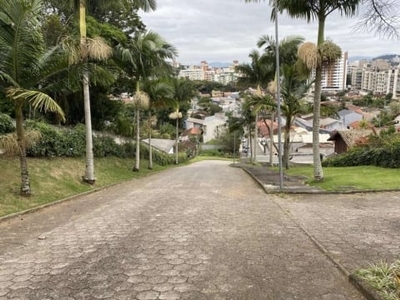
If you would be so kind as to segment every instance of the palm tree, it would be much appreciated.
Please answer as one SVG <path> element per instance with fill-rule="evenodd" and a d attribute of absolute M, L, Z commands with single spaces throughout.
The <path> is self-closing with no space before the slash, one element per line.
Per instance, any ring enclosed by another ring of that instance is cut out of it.
<path fill-rule="evenodd" d="M 23 1 L 21 0 L 2 0 L 0 8 L 0 47 L 2 50 L 0 54 L 0 84 L 5 90 L 7 98 L 14 103 L 16 123 L 16 133 L 19 152 L 21 172 L 21 183 L 20 194 L 26 196 L 30 195 L 31 191 L 26 154 L 26 138 L 23 124 L 24 120 L 23 108 L 27 102 L 35 109 L 41 109 L 45 111 L 51 111 L 60 114 L 62 119 L 64 119 L 64 114 L 62 110 L 52 98 L 46 94 L 40 91 L 41 82 L 64 67 L 66 67 L 66 59 L 62 59 L 62 54 L 55 49 L 46 52 L 42 33 L 40 29 L 40 19 L 43 2 L 39 0 Z"/>
<path fill-rule="evenodd" d="M 152 130 L 154 119 L 152 114 L 154 110 L 168 106 L 172 94 L 172 89 L 171 85 L 164 81 L 158 80 L 151 81 L 147 81 L 143 89 L 149 97 L 149 108 L 148 112 L 149 132 L 148 136 L 149 140 L 149 161 L 148 168 L 151 169 L 153 168 L 152 151 L 152 142 L 151 144 L 152 136 Z M 171 103 L 169 106 L 172 106 Z"/>
<path fill-rule="evenodd" d="M 306 95 L 312 83 L 306 84 L 305 80 L 302 77 L 295 65 L 282 65 L 282 73 L 281 95 L 283 100 L 283 104 L 281 107 L 282 112 L 286 120 L 284 128 L 284 143 L 283 164 L 286 169 L 290 168 L 289 167 L 290 143 L 290 133 L 294 118 L 296 117 L 296 115 L 306 110 L 306 106 L 300 102 Z"/>
<path fill-rule="evenodd" d="M 235 71 L 242 75 L 238 79 L 238 84 L 241 85 L 247 84 L 247 86 L 255 86 L 257 91 L 256 93 L 261 97 L 261 89 L 266 88 L 273 77 L 273 64 L 271 64 L 268 57 L 260 55 L 260 54 L 257 50 L 253 50 L 249 55 L 251 59 L 251 63 L 237 65 L 235 68 Z M 257 112 L 256 114 L 254 138 L 254 142 L 250 144 L 252 148 L 251 155 L 251 160 L 256 161 L 256 151 L 258 135 L 257 120 Z"/>
<path fill-rule="evenodd" d="M 87 5 L 86 0 L 74 0 L 74 9 L 75 15 L 79 28 L 79 39 L 80 43 L 79 50 L 71 53 L 75 56 L 72 59 L 73 63 L 82 62 L 83 64 L 82 77 L 82 81 L 84 101 L 85 122 L 86 136 L 86 169 L 83 178 L 84 181 L 90 184 L 94 184 L 95 182 L 93 147 L 93 138 L 90 105 L 90 90 L 89 86 L 90 82 L 89 65 L 88 66 L 89 59 L 104 60 L 110 57 L 112 53 L 111 48 L 100 38 L 89 39 L 87 36 L 86 19 L 86 15 Z"/>
<path fill-rule="evenodd" d="M 135 34 L 129 45 L 126 47 L 119 45 L 116 50 L 116 58 L 118 59 L 121 66 L 126 73 L 132 80 L 136 81 L 136 95 L 144 95 L 141 91 L 141 84 L 147 85 L 146 83 L 149 79 L 172 74 L 172 70 L 166 59 L 174 58 L 177 54 L 176 48 L 166 42 L 161 36 L 154 32 L 150 31 L 145 33 L 140 32 Z M 137 135 L 136 148 L 136 159 L 134 171 L 139 171 L 140 149 L 140 141 L 138 136 L 140 128 L 136 128 Z M 141 108 L 147 109 L 150 104 L 139 101 L 137 105 L 142 104 L 145 106 L 135 106 L 137 109 L 136 120 L 137 126 L 140 126 L 139 117 L 139 112 Z M 146 95 L 148 103 L 148 95 Z"/>
<path fill-rule="evenodd" d="M 182 119 L 183 115 L 182 111 L 187 107 L 188 107 L 191 99 L 196 96 L 197 92 L 195 87 L 192 82 L 186 79 L 182 79 L 174 77 L 170 78 L 170 82 L 172 89 L 171 102 L 170 100 L 171 108 L 174 110 L 170 113 L 169 118 L 176 120 L 175 124 L 176 128 L 176 135 L 175 139 L 176 141 L 175 146 L 176 164 L 178 164 L 179 150 L 178 144 L 179 132 L 179 119 Z"/>
<path fill-rule="evenodd" d="M 277 67 L 277 47 L 275 39 L 271 36 L 263 35 L 256 44 L 260 47 L 265 47 L 263 55 L 264 59 L 273 65 L 274 73 L 274 81 L 269 83 L 267 91 L 268 90 L 271 94 L 276 95 L 277 93 L 277 87 L 278 81 L 277 76 L 278 72 Z M 289 36 L 283 39 L 279 43 L 279 55 L 280 67 L 287 65 L 288 66 L 294 65 L 298 59 L 297 56 L 298 47 L 304 42 L 304 38 L 300 36 Z M 274 114 L 277 110 L 276 102 L 271 108 L 270 106 L 271 114 L 271 120 L 269 129 L 270 135 L 270 165 L 274 164 L 273 163 L 273 148 L 276 147 L 273 141 L 273 132 Z M 263 106 L 268 109 L 268 104 L 273 100 L 268 97 L 263 99 L 268 101 Z M 279 148 L 275 150 L 279 152 Z M 279 82 L 282 81 L 280 77 Z M 284 150 L 285 148 L 285 142 L 284 144 Z"/>
<path fill-rule="evenodd" d="M 175 164 L 179 164 L 179 121 L 182 117 L 182 112 L 179 111 L 180 107 L 178 102 L 175 102 L 174 109 L 174 111 L 173 112 L 169 114 L 169 118 L 172 119 L 176 120 L 175 123 L 176 132 L 175 137 Z"/>
<path fill-rule="evenodd" d="M 90 104 L 90 91 L 89 87 L 90 79 L 88 68 L 88 58 L 103 60 L 109 57 L 113 51 L 99 38 L 91 40 L 87 39 L 86 24 L 86 12 L 88 11 L 94 13 L 96 9 L 100 8 L 105 9 L 110 7 L 110 5 L 114 6 L 123 5 L 123 1 L 91 0 L 73 0 L 74 10 L 76 20 L 79 25 L 80 39 L 80 57 L 83 63 L 83 69 L 82 80 L 84 100 L 85 121 L 86 135 L 86 170 L 83 179 L 86 182 L 90 184 L 94 184 L 95 180 L 94 168 L 93 143 Z M 140 8 L 146 11 L 156 8 L 156 0 L 135 0 L 134 3 Z"/>
<path fill-rule="evenodd" d="M 334 11 L 339 11 L 342 15 L 351 16 L 355 14 L 359 4 L 361 4 L 362 0 L 348 0 L 344 1 L 330 0 L 270 0 L 270 4 L 274 6 L 272 13 L 273 20 L 275 15 L 275 10 L 281 13 L 285 10 L 292 18 L 304 18 L 308 23 L 314 20 L 318 20 L 318 30 L 317 47 L 319 47 L 325 42 L 325 22 L 327 17 Z M 323 172 L 319 152 L 319 131 L 320 105 L 321 89 L 323 66 L 321 65 L 315 68 L 315 83 L 313 121 L 313 148 L 314 176 L 315 180 L 319 181 L 323 180 Z M 259 2 L 262 0 L 244 0 L 247 2 Z"/>
<path fill-rule="evenodd" d="M 133 97 L 132 98 L 132 103 L 135 109 L 136 129 L 136 153 L 135 166 L 133 167 L 133 171 L 138 172 L 139 172 L 140 168 L 140 113 L 142 109 L 148 109 L 149 107 L 149 96 L 144 92 L 139 89 L 139 82 L 137 82 L 137 88 L 135 93 Z"/>

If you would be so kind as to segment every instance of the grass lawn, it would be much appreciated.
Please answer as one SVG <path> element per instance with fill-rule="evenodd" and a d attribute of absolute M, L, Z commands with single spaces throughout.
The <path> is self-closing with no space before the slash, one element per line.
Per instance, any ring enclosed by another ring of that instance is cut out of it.
<path fill-rule="evenodd" d="M 18 158 L 10 158 L 0 157 L 0 217 L 6 215 L 31 208 L 77 194 L 115 183 L 135 178 L 139 178 L 167 168 L 155 165 L 153 170 L 147 169 L 147 161 L 142 161 L 141 164 L 140 172 L 133 172 L 132 167 L 134 163 L 134 159 L 121 159 L 113 157 L 95 159 L 95 169 L 96 183 L 92 186 L 81 181 L 85 171 L 85 158 L 60 158 L 28 159 L 28 168 L 30 177 L 32 192 L 31 197 L 27 198 L 19 196 L 20 182 L 20 168 Z"/>
<path fill-rule="evenodd" d="M 314 186 L 318 186 L 327 191 L 342 191 L 352 189 L 365 189 L 372 190 L 395 189 L 400 189 L 400 169 L 393 169 L 370 166 L 344 167 L 327 167 L 323 168 L 324 174 L 324 180 L 321 182 L 315 182 L 313 178 L 313 166 L 297 166 L 284 171 L 289 175 L 305 176 L 307 184 Z"/>

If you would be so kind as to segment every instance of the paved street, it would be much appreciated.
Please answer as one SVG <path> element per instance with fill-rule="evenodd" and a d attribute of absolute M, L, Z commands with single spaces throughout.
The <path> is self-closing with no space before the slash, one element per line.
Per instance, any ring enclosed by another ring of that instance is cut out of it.
<path fill-rule="evenodd" d="M 400 192 L 385 192 L 382 193 L 346 194 L 324 195 L 294 195 L 290 197 L 276 199 L 286 212 L 287 211 L 317 240 L 321 243 L 334 259 L 344 266 L 350 272 L 361 267 L 366 267 L 371 263 L 378 263 L 382 261 L 392 262 L 400 258 Z"/>
<path fill-rule="evenodd" d="M 135 180 L 27 215 L 0 223 L 0 299 L 230 299 L 286 299 L 317 299 L 328 300 L 363 299 L 343 275 L 314 244 L 293 220 L 276 203 L 284 206 L 303 220 L 302 214 L 308 210 L 301 205 L 302 199 L 293 198 L 293 202 L 265 193 L 242 169 L 230 167 L 228 162 L 208 161 L 176 168 L 139 180 Z M 323 235 L 322 229 L 330 230 L 329 218 L 316 225 L 313 220 L 307 220 L 306 225 L 317 226 Z M 306 205 L 311 209 L 317 205 L 316 199 L 311 199 Z M 314 210 L 305 216 L 313 218 Z"/>

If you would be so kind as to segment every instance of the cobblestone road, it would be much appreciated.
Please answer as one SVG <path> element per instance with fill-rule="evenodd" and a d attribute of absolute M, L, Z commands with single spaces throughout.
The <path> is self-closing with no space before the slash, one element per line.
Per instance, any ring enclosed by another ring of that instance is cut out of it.
<path fill-rule="evenodd" d="M 321 243 L 335 260 L 339 262 L 350 272 L 361 267 L 365 267 L 372 263 L 378 263 L 382 261 L 392 262 L 400 258 L 400 194 L 396 192 L 379 193 L 320 195 L 300 195 L 276 199 L 278 203 L 287 211 L 314 237 Z"/>
<path fill-rule="evenodd" d="M 227 162 L 210 161 L 177 168 L 142 179 L 129 182 L 31 214 L 0 223 L 0 299 L 217 299 L 286 299 L 321 299 L 326 300 L 363 299 L 331 262 L 320 252 L 303 232 L 272 200 L 273 195 L 267 195 L 240 169 L 229 167 Z"/>

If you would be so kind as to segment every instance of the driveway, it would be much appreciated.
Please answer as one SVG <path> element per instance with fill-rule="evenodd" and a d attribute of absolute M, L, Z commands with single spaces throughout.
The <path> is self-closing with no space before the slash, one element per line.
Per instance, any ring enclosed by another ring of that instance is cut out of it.
<path fill-rule="evenodd" d="M 293 216 L 283 211 L 277 203 L 286 207 L 300 217 L 304 211 L 301 206 L 302 199 L 285 200 L 273 195 L 267 195 L 242 169 L 230 167 L 227 162 L 215 161 L 204 161 L 192 165 L 175 168 L 138 180 L 134 180 L 39 211 L 0 223 L 0 299 L 215 299 L 286 299 L 321 299 L 326 300 L 363 299 L 345 277 L 315 245 L 294 220 Z"/>

